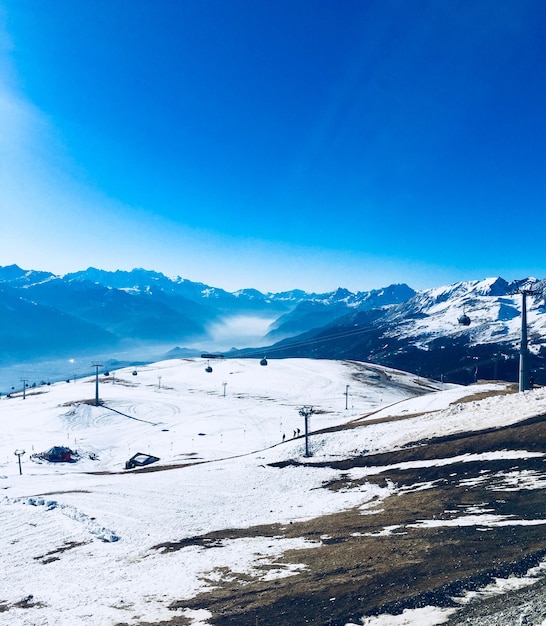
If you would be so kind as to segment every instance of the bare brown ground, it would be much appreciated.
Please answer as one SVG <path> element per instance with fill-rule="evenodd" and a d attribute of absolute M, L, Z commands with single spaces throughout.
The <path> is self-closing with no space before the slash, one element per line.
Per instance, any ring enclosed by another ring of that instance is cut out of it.
<path fill-rule="evenodd" d="M 43 564 L 47 564 L 60 559 L 58 555 L 73 549 L 85 545 L 89 542 L 79 542 L 71 541 L 67 542 L 60 547 L 50 551 L 43 555 L 33 557 L 33 559 L 39 561 Z"/>
<path fill-rule="evenodd" d="M 359 457 L 326 464 L 344 470 L 359 467 L 376 467 L 377 473 L 362 480 L 343 479 L 327 486 L 333 490 L 368 482 L 383 484 L 390 480 L 398 486 L 397 492 L 373 508 L 365 511 L 354 509 L 308 521 L 240 529 L 230 529 L 156 546 L 159 552 L 179 550 L 191 545 L 214 550 L 226 539 L 252 536 L 279 537 L 303 537 L 316 543 L 314 548 L 287 551 L 277 563 L 305 565 L 296 575 L 267 581 L 254 577 L 230 574 L 228 582 L 214 583 L 214 588 L 191 599 L 174 602 L 170 608 L 208 609 L 213 616 L 210 622 L 216 626 L 297 626 L 307 624 L 319 626 L 342 626 L 350 622 L 358 623 L 362 616 L 428 605 L 453 606 L 452 597 L 490 582 L 494 577 L 522 573 L 546 557 L 546 536 L 544 525 L 460 526 L 427 527 L 418 523 L 428 520 L 449 520 L 470 514 L 475 510 L 522 520 L 546 519 L 544 489 L 506 488 L 506 472 L 529 472 L 546 480 L 546 463 L 543 457 L 464 462 L 418 469 L 401 469 L 392 466 L 401 462 L 455 457 L 462 454 L 506 450 L 524 450 L 546 453 L 546 415 L 508 427 L 464 433 L 421 442 L 400 451 Z M 172 620 L 139 626 L 187 626 L 187 619 L 173 616 Z M 285 464 L 277 464 L 280 472 Z"/>
<path fill-rule="evenodd" d="M 41 602 L 34 601 L 34 596 L 30 595 L 26 597 L 15 603 L 11 604 L 0 603 L 0 613 L 4 613 L 13 608 L 20 608 L 25 609 L 36 608 L 40 608 L 44 606 Z"/>

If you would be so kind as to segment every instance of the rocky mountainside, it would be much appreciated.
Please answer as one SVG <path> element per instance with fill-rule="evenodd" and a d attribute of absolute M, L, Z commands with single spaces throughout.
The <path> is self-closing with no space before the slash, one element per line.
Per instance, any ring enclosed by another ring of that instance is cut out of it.
<path fill-rule="evenodd" d="M 491 278 L 486 280 L 461 282 L 448 286 L 418 292 L 402 303 L 370 309 L 359 308 L 320 327 L 256 350 L 256 354 L 263 352 L 272 357 L 303 357 L 349 359 L 373 362 L 447 381 L 467 383 L 479 378 L 517 380 L 521 330 L 522 287 L 534 292 L 526 296 L 531 373 L 536 383 L 545 384 L 544 361 L 546 354 L 546 313 L 545 297 L 546 281 L 532 280 L 510 283 L 501 278 Z M 242 351 L 248 355 L 253 351 Z"/>
<path fill-rule="evenodd" d="M 208 352 L 216 350 L 213 328 L 228 327 L 232 320 L 263 319 L 266 327 L 260 348 L 234 349 L 227 356 L 307 357 L 362 360 L 385 365 L 439 379 L 467 383 L 479 378 L 517 380 L 521 327 L 522 285 L 534 292 L 527 296 L 528 325 L 532 375 L 537 383 L 546 383 L 544 371 L 546 316 L 545 292 L 546 281 L 532 279 L 510 283 L 499 277 L 463 282 L 418 292 L 405 284 L 391 285 L 382 289 L 355 293 L 343 288 L 321 294 L 295 290 L 278 293 L 263 293 L 252 288 L 233 292 L 144 269 L 109 272 L 93 268 L 62 276 L 42 271 L 24 270 L 13 264 L 0 270 L 0 364 L 78 354 L 118 353 L 139 347 L 144 359 L 147 351 L 160 350 L 171 355 L 185 353 L 184 348 L 194 346 Z"/>
<path fill-rule="evenodd" d="M 364 292 L 353 293 L 341 288 L 334 292 L 320 296 L 313 296 L 302 300 L 289 312 L 279 317 L 272 326 L 267 338 L 273 340 L 277 340 L 281 337 L 291 336 L 315 328 L 319 328 L 328 324 L 352 311 L 365 311 L 405 302 L 417 293 L 405 284 L 399 284 L 380 289 Z"/>

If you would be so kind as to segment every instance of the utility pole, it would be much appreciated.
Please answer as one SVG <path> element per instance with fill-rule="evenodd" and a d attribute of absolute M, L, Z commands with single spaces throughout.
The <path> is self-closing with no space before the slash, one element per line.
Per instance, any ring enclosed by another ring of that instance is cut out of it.
<path fill-rule="evenodd" d="M 304 406 L 299 412 L 300 416 L 304 417 L 305 431 L 305 457 L 310 457 L 311 455 L 309 451 L 308 437 L 309 435 L 309 418 L 314 412 L 312 406 Z"/>
<path fill-rule="evenodd" d="M 92 366 L 95 367 L 96 371 L 95 384 L 95 406 L 99 406 L 100 405 L 99 398 L 99 376 L 98 371 L 101 366 L 102 368 L 102 363 L 93 363 Z"/>
<path fill-rule="evenodd" d="M 28 385 L 28 378 L 22 378 L 20 379 L 23 384 L 23 399 L 26 399 L 26 389 Z"/>
<path fill-rule="evenodd" d="M 19 471 L 20 475 L 22 475 L 21 458 L 21 456 L 25 454 L 25 450 L 17 449 L 14 453 L 18 458 Z"/>
<path fill-rule="evenodd" d="M 535 291 L 529 288 L 518 288 L 518 291 L 522 296 L 521 329 L 520 353 L 519 372 L 519 391 L 522 392 L 531 389 L 530 380 L 529 357 L 527 326 L 527 296 L 535 294 Z"/>

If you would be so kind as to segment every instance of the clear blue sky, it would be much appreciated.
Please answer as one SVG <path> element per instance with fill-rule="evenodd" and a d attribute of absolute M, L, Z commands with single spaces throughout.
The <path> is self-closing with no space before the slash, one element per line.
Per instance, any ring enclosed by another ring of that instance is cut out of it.
<path fill-rule="evenodd" d="M 417 289 L 486 276 L 546 276 L 542 237 L 546 223 L 546 1 L 537 0 L 0 0 L 0 263 L 64 273 L 93 266 L 105 269 L 147 268 L 233 290 L 247 286 L 270 292 L 295 287 L 323 292 L 341 286 L 357 291 L 405 281 Z"/>

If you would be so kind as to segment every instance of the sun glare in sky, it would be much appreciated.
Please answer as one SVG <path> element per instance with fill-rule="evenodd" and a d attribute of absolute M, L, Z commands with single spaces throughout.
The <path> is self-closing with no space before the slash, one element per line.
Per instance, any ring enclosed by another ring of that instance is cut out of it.
<path fill-rule="evenodd" d="M 1 0 L 0 5 L 0 264 L 64 273 L 92 266 L 110 270 L 142 267 L 232 290 L 249 286 L 269 292 L 295 288 L 324 292 L 342 286 L 357 291 L 403 281 L 418 289 L 458 281 L 500 275 L 507 279 L 546 275 L 546 264 L 531 240 L 546 227 L 546 63 L 546 4 L 539 0 L 483 0 L 476 3 L 386 0 L 313 1 L 256 3 L 249 0 L 162 1 L 132 0 Z"/>

